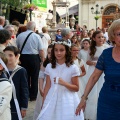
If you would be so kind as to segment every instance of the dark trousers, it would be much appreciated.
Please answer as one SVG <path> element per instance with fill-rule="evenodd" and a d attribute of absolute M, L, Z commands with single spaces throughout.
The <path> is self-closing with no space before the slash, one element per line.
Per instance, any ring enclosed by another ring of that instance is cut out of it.
<path fill-rule="evenodd" d="M 40 67 L 40 59 L 39 55 L 32 55 L 26 54 L 22 54 L 20 57 L 21 66 L 25 68 L 27 70 L 28 76 L 28 83 L 29 89 L 30 99 L 33 100 L 31 99 L 36 99 L 38 90 L 38 79 Z"/>
<path fill-rule="evenodd" d="M 19 120 L 18 117 L 17 112 L 15 113 L 11 113 L 11 115 L 12 119 L 10 120 Z"/>

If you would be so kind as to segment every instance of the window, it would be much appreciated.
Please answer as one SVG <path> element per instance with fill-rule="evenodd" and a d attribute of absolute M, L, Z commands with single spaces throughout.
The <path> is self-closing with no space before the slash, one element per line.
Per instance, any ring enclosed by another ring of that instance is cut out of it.
<path fill-rule="evenodd" d="M 110 15 L 111 13 L 115 13 L 116 11 L 116 6 L 111 6 L 105 9 L 107 10 L 104 11 L 104 15 Z"/>

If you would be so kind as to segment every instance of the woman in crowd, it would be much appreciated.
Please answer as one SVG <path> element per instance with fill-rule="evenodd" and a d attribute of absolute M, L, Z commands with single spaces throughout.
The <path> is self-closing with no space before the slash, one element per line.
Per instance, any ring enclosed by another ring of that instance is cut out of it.
<path fill-rule="evenodd" d="M 17 47 L 16 42 L 16 34 L 15 30 L 14 25 L 7 25 L 7 27 L 6 25 L 4 29 L 10 32 L 11 34 L 11 39 L 8 44 L 8 45 Z"/>
<path fill-rule="evenodd" d="M 86 79 L 88 82 L 88 80 L 93 72 L 94 72 L 96 64 L 97 61 L 99 57 L 103 51 L 105 49 L 109 47 L 105 45 L 104 42 L 104 36 L 102 32 L 101 31 L 97 31 L 93 33 L 91 44 L 90 49 L 90 53 L 88 55 L 87 60 L 86 64 L 87 62 L 87 65 L 89 65 L 88 71 L 86 75 Z M 99 79 L 99 82 L 95 85 L 88 97 L 89 97 L 89 101 L 88 99 L 86 107 L 85 112 L 85 119 L 96 120 L 97 104 L 97 102 L 100 90 L 103 84 L 104 80 L 104 76 L 103 73 Z"/>
<path fill-rule="evenodd" d="M 105 81 L 99 95 L 97 111 L 97 120 L 120 120 L 120 116 L 119 118 L 120 112 L 120 19 L 116 20 L 115 20 L 110 27 L 108 33 L 109 38 L 115 45 L 115 47 L 112 47 L 103 51 L 103 52 L 99 58 L 95 69 L 88 82 L 81 101 L 79 105 L 76 110 L 76 114 L 78 114 L 81 109 L 85 109 L 87 97 L 92 89 L 95 89 L 92 87 L 94 87 L 96 83 L 99 79 L 103 72 L 105 73 Z M 88 98 L 89 100 L 89 97 Z"/>
<path fill-rule="evenodd" d="M 88 32 L 85 30 L 83 30 L 81 36 L 81 41 L 83 41 L 85 39 L 91 40 L 90 39 L 88 35 Z"/>
<path fill-rule="evenodd" d="M 83 60 L 78 58 L 79 48 L 77 45 L 73 44 L 72 44 L 71 48 L 72 56 L 74 62 L 78 67 L 80 72 L 79 81 L 79 85 L 80 87 L 78 93 L 79 98 L 81 98 L 82 95 L 84 91 L 85 86 L 84 81 L 82 78 L 83 78 L 83 77 L 86 73 L 86 71 L 84 65 L 84 61 Z"/>
<path fill-rule="evenodd" d="M 21 33 L 26 31 L 27 29 L 26 25 L 21 25 L 18 30 L 17 36 Z"/>
<path fill-rule="evenodd" d="M 76 44 L 79 48 L 80 46 L 80 44 L 78 40 L 77 41 L 77 36 L 75 35 L 73 35 L 71 39 L 71 43 Z"/>
<path fill-rule="evenodd" d="M 61 33 L 61 29 L 58 29 L 57 32 L 56 36 L 56 40 L 54 41 L 58 42 L 56 41 L 61 41 L 62 39 Z"/>
<path fill-rule="evenodd" d="M 62 42 L 55 42 L 51 53 L 51 63 L 47 65 L 46 70 L 45 68 L 46 79 L 46 83 L 44 91 L 43 100 L 43 106 L 41 111 L 37 119 L 38 120 L 44 120 L 42 119 L 49 120 L 83 120 L 83 113 L 81 110 L 81 114 L 80 116 L 76 116 L 75 113 L 75 108 L 78 104 L 79 100 L 79 98 L 76 92 L 79 91 L 79 80 L 80 73 L 78 67 L 74 64 L 72 59 L 71 52 L 69 45 L 70 44 L 64 41 L 60 41 Z"/>

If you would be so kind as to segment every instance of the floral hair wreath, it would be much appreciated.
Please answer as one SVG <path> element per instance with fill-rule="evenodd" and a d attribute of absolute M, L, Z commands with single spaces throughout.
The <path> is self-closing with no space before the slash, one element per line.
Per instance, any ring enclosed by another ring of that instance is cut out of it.
<path fill-rule="evenodd" d="M 61 41 L 55 42 L 55 41 L 51 43 L 53 45 L 58 44 L 65 45 L 69 47 L 71 47 L 71 45 L 65 41 Z"/>

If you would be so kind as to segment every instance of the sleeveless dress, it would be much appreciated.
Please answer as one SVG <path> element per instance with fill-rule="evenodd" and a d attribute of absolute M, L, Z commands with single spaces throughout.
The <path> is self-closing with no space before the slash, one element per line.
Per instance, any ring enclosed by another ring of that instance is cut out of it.
<path fill-rule="evenodd" d="M 51 86 L 49 90 L 43 105 L 43 107 L 37 119 L 38 120 L 84 120 L 83 113 L 81 110 L 81 114 L 78 116 L 75 115 L 75 112 L 78 105 L 80 101 L 78 96 L 77 93 L 69 90 L 65 87 L 54 83 L 54 78 L 56 77 L 60 77 L 67 82 L 72 84 L 71 79 L 71 78 L 75 76 L 79 76 L 79 70 L 77 66 L 75 64 L 70 66 L 71 67 L 67 67 L 65 63 L 61 65 L 57 64 L 56 67 L 57 68 L 52 68 L 51 64 L 48 64 L 45 70 L 45 74 L 50 76 L 51 84 Z"/>
<path fill-rule="evenodd" d="M 88 96 L 88 98 L 85 110 L 85 119 L 94 120 L 96 120 L 97 112 L 97 104 L 99 93 L 101 89 L 102 85 L 103 87 L 104 79 L 104 74 L 102 74 L 99 79 L 98 81 L 93 88 Z M 88 54 L 88 60 L 90 60 L 97 63 L 97 61 L 99 57 L 103 51 L 104 49 L 108 48 L 108 45 L 107 47 L 104 43 L 103 46 L 97 47 L 96 45 L 96 51 L 93 59 L 91 59 L 91 58 Z M 95 70 L 95 66 L 89 66 L 88 69 L 86 76 L 86 81 L 87 79 L 86 83 L 87 83 L 90 77 L 94 71 Z"/>
<path fill-rule="evenodd" d="M 113 48 L 109 48 L 109 49 L 104 50 L 97 63 L 96 68 L 100 70 L 104 71 L 105 77 L 105 81 L 101 90 L 100 93 L 98 101 L 97 116 L 97 120 L 120 120 L 120 61 L 119 63 L 114 60 L 112 56 L 112 52 Z"/>

